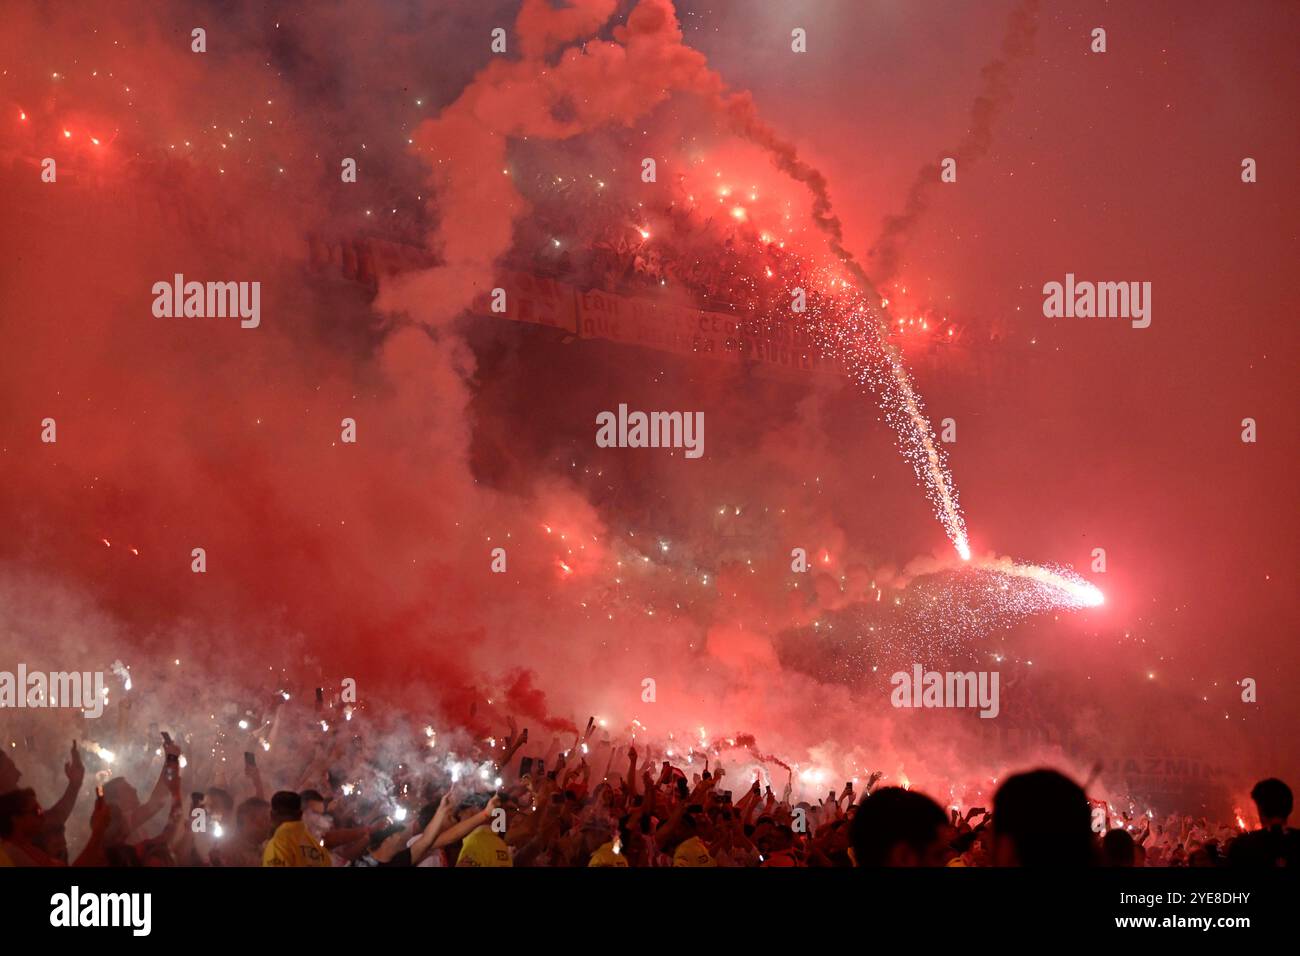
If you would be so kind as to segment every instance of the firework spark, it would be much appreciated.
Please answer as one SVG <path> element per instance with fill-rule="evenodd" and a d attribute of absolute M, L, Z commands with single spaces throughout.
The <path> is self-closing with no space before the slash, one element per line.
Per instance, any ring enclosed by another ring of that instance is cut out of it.
<path fill-rule="evenodd" d="M 897 445 L 925 489 L 937 517 L 963 562 L 971 559 L 969 541 L 953 477 L 944 453 L 937 443 L 922 400 L 896 346 L 887 340 L 887 324 L 870 297 L 841 282 L 835 294 L 825 297 L 813 310 L 809 329 L 817 345 L 836 359 L 855 382 L 874 391 L 887 422 L 895 432 Z M 830 287 L 834 280 L 822 278 L 823 287 Z"/>

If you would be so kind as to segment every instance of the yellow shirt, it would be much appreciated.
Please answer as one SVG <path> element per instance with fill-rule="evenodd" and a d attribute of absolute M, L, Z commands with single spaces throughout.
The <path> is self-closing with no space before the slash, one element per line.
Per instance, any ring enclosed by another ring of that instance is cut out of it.
<path fill-rule="evenodd" d="M 488 826 L 484 825 L 477 828 L 465 837 L 456 865 L 460 867 L 464 866 L 479 867 L 514 867 L 507 844 Z"/>
<path fill-rule="evenodd" d="M 608 867 L 625 868 L 630 867 L 626 858 L 621 852 L 616 852 L 613 847 L 613 840 L 605 843 L 594 852 L 590 858 L 588 867 Z"/>
<path fill-rule="evenodd" d="M 717 865 L 709 852 L 707 847 L 699 838 L 693 836 L 679 844 L 674 854 L 673 861 L 673 867 L 713 867 Z"/>
<path fill-rule="evenodd" d="M 294 867 L 331 866 L 331 856 L 321 843 L 312 836 L 302 821 L 289 821 L 280 825 L 263 851 L 262 867 Z"/>

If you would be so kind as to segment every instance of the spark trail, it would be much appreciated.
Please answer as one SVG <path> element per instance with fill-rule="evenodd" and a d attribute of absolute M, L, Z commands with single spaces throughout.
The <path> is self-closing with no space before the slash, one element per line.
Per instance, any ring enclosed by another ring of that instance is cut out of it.
<path fill-rule="evenodd" d="M 895 431 L 897 447 L 912 467 L 933 506 L 934 512 L 963 562 L 971 559 L 971 550 L 955 484 L 942 449 L 938 445 L 924 406 L 896 345 L 888 341 L 886 323 L 873 302 L 874 290 L 866 294 L 830 276 L 819 276 L 822 287 L 832 290 L 826 297 L 810 304 L 809 330 L 825 352 L 839 362 L 853 381 L 875 392 L 887 423 Z M 870 290 L 870 283 L 850 257 L 843 262 Z"/>
<path fill-rule="evenodd" d="M 843 244 L 842 224 L 832 209 L 827 181 L 822 173 L 798 157 L 795 146 L 779 137 L 774 130 L 758 117 L 748 94 L 735 94 L 724 105 L 735 130 L 767 151 L 778 168 L 807 187 L 813 195 L 812 219 L 826 238 L 830 251 L 855 280 L 848 302 L 835 297 L 836 308 L 814 317 L 813 330 L 828 345 L 843 345 L 835 340 L 846 333 L 853 337 L 856 348 L 835 350 L 858 383 L 873 385 L 889 423 L 895 429 L 899 449 L 912 465 L 934 507 L 937 516 L 961 559 L 970 560 L 971 551 L 955 485 L 944 455 L 935 442 L 933 430 L 897 346 L 888 340 L 887 323 L 876 304 L 884 301 L 859 263 Z M 864 335 L 857 335 L 857 323 L 842 320 L 856 315 L 871 318 L 871 326 Z M 847 283 L 840 281 L 840 289 L 848 289 Z"/>

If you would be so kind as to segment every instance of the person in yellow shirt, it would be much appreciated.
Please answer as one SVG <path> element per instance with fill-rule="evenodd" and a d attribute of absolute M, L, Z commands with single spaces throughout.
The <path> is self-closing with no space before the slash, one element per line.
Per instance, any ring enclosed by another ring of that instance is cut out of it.
<path fill-rule="evenodd" d="M 465 837 L 456 863 L 457 867 L 513 867 L 513 862 L 507 843 L 488 825 L 484 824 L 479 826 Z"/>
<path fill-rule="evenodd" d="M 717 865 L 706 844 L 697 836 L 692 836 L 678 844 L 673 856 L 673 867 L 716 867 Z"/>
<path fill-rule="evenodd" d="M 263 867 L 293 867 L 332 866 L 331 855 L 321 842 L 309 832 L 302 820 L 302 802 L 299 794 L 291 791 L 279 791 L 273 795 L 271 803 L 272 822 L 275 827 L 274 833 L 263 852 L 262 863 Z"/>
<path fill-rule="evenodd" d="M 587 867 L 629 868 L 629 864 L 625 856 L 622 852 L 621 839 L 617 838 L 603 843 L 591 856 Z"/>

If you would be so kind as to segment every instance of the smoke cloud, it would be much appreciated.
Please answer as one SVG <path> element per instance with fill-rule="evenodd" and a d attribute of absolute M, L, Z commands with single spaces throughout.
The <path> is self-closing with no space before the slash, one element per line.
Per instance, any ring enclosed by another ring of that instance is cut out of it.
<path fill-rule="evenodd" d="M 1071 662 L 1049 645 L 1079 639 L 1081 624 L 1033 619 L 979 641 L 941 642 L 931 633 L 876 643 L 874 627 L 957 572 L 873 405 L 837 383 L 767 379 L 740 365 L 710 364 L 599 341 L 576 343 L 466 311 L 510 262 L 554 253 L 527 245 L 554 206 L 526 176 L 540 169 L 647 209 L 619 227 L 667 228 L 649 208 L 709 180 L 755 193 L 735 218 L 788 220 L 791 251 L 831 250 L 870 289 L 845 242 L 827 179 L 689 44 L 670 0 L 493 3 L 460 16 L 418 5 L 339 2 L 277 20 L 252 3 L 208 12 L 209 53 L 189 52 L 190 16 L 136 2 L 111 6 L 90 31 L 61 7 L 16 4 L 0 47 L 10 72 L 0 81 L 0 157 L 9 205 L 0 237 L 1 361 L 0 608 L 6 657 L 49 669 L 131 667 L 136 718 L 191 730 L 210 715 L 258 711 L 282 689 L 310 716 L 310 690 L 356 679 L 374 737 L 389 746 L 427 724 L 465 741 L 500 732 L 507 715 L 532 728 L 540 751 L 599 716 L 613 739 L 663 748 L 719 746 L 723 762 L 752 773 L 793 772 L 811 795 L 877 768 L 897 779 L 979 789 L 1013 763 L 1052 759 L 1077 766 L 1141 743 L 1138 733 L 1115 746 L 1105 704 L 1129 693 L 1118 679 L 1100 698 L 1062 689 L 1053 707 L 1025 690 L 1032 674 Z M 998 737 L 968 714 L 898 713 L 888 706 L 887 673 L 913 664 L 987 666 L 989 648 L 1005 653 L 1007 731 Z M 595 448 L 594 416 L 623 402 L 636 409 L 702 409 L 709 420 L 709 453 L 698 463 L 666 451 Z M 256 331 L 219 319 L 152 318 L 150 286 L 179 273 L 198 281 L 260 281 L 263 319 Z M 1034 4 L 1017 10 L 999 59 L 988 67 L 957 160 L 979 158 L 1034 34 Z M 873 280 L 889 278 L 929 193 L 924 172 L 877 244 Z M 26 714 L 17 733 L 46 741 L 109 731 L 123 689 L 115 681 L 101 728 Z M 578 203 L 542 240 L 584 251 L 607 222 Z M 371 241 L 401 246 L 417 264 L 356 281 L 357 249 Z M 806 548 L 814 568 L 804 576 L 789 569 L 792 547 Z M 660 182 L 640 184 L 641 157 L 659 157 Z M 489 31 L 508 27 L 508 53 L 490 53 Z M 58 184 L 39 181 L 44 157 L 58 160 Z M 679 244 L 708 258 L 709 231 Z M 340 181 L 340 162 L 357 159 L 358 182 Z M 43 419 L 57 421 L 57 443 L 39 442 Z M 491 571 L 492 549 L 505 548 L 507 571 Z M 343 419 L 356 421 L 357 443 L 340 440 Z M 192 572 L 193 548 L 205 550 L 206 573 Z M 1049 741 L 1022 728 L 1061 727 Z"/>

